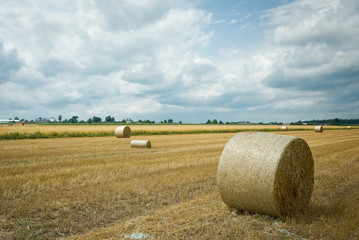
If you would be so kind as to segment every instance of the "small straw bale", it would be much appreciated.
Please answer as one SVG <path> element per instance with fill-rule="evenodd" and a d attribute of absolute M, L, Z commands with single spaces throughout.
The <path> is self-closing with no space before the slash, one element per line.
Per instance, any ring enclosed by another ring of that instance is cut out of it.
<path fill-rule="evenodd" d="M 286 126 L 282 126 L 281 129 L 283 131 L 287 131 L 288 129 L 288 127 Z"/>
<path fill-rule="evenodd" d="M 315 130 L 314 128 L 315 132 L 323 132 L 323 126 L 315 126 Z"/>
<path fill-rule="evenodd" d="M 292 216 L 305 209 L 309 202 L 312 193 L 314 180 L 314 164 L 312 154 L 308 145 L 303 139 L 295 137 L 258 132 L 254 133 L 248 132 L 237 134 L 229 140 L 224 149 L 220 158 L 217 173 L 217 185 L 219 189 L 220 195 L 225 204 L 232 208 L 255 213 L 271 215 L 277 217 L 288 216 Z"/>
<path fill-rule="evenodd" d="M 118 126 L 115 131 L 115 136 L 118 138 L 130 138 L 131 136 L 131 130 L 129 126 Z"/>
<path fill-rule="evenodd" d="M 131 147 L 134 148 L 151 148 L 151 142 L 148 140 L 132 140 L 130 144 Z"/>
<path fill-rule="evenodd" d="M 347 126 L 347 129 L 350 130 L 351 128 L 351 126 Z"/>

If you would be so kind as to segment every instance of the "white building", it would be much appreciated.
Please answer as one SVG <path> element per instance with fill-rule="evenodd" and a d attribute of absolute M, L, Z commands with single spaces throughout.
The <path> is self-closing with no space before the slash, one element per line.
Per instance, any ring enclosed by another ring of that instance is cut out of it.
<path fill-rule="evenodd" d="M 20 122 L 20 120 L 14 120 L 4 119 L 0 119 L 0 123 L 11 123 L 15 122 L 16 123 Z"/>

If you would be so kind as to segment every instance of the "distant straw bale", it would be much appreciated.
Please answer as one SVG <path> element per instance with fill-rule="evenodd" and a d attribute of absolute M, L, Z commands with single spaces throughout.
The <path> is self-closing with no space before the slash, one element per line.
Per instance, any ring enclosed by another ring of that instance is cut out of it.
<path fill-rule="evenodd" d="M 220 158 L 217 173 L 217 185 L 222 199 L 230 208 L 234 208 L 245 211 L 276 216 L 282 216 L 293 215 L 304 209 L 310 201 L 314 180 L 314 165 L 311 151 L 307 143 L 302 139 L 291 136 L 287 136 L 265 133 L 247 133 L 240 133 L 231 138 L 225 147 Z"/>
<path fill-rule="evenodd" d="M 323 126 L 315 126 L 315 130 L 314 128 L 315 132 L 323 132 Z"/>
<path fill-rule="evenodd" d="M 282 126 L 281 129 L 283 131 L 287 131 L 288 129 L 288 127 L 286 126 Z"/>
<path fill-rule="evenodd" d="M 151 142 L 148 140 L 132 140 L 130 144 L 131 147 L 134 148 L 151 148 Z"/>
<path fill-rule="evenodd" d="M 115 136 L 118 138 L 130 138 L 131 136 L 131 130 L 129 126 L 118 126 L 115 131 Z"/>
<path fill-rule="evenodd" d="M 350 130 L 351 128 L 351 126 L 347 126 L 347 129 Z"/>

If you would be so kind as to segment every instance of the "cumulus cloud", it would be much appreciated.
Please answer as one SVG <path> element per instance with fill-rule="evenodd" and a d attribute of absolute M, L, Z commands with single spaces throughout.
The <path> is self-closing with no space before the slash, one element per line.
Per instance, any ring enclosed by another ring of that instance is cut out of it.
<path fill-rule="evenodd" d="M 224 21 L 213 21 L 212 13 L 195 6 L 192 1 L 180 0 L 172 1 L 160 0 L 132 1 L 116 1 L 84 0 L 55 2 L 42 1 L 30 2 L 1 0 L 0 14 L 0 94 L 6 97 L 0 112 L 2 118 L 7 118 L 12 113 L 30 118 L 74 114 L 85 120 L 93 115 L 115 115 L 116 119 L 128 117 L 159 120 L 167 118 L 200 122 L 212 117 L 230 121 L 241 120 L 297 120 L 302 117 L 315 118 L 322 116 L 332 117 L 339 113 L 347 117 L 355 117 L 359 112 L 351 110 L 358 104 L 359 49 L 356 44 L 359 40 L 359 3 L 354 0 L 345 1 L 299 0 L 264 12 L 260 18 L 266 39 L 249 50 L 236 47 L 240 39 L 229 39 L 232 45 L 220 47 L 214 51 L 208 47 L 217 33 L 213 27 Z M 234 24 L 225 24 L 234 27 L 234 31 L 245 31 Z M 246 22 L 246 26 L 255 26 L 253 22 Z"/>
<path fill-rule="evenodd" d="M 5 50 L 2 42 L 0 42 L 0 83 L 6 82 L 12 80 L 17 71 L 21 68 L 22 64 L 21 60 L 19 58 L 16 50 L 14 49 L 9 50 Z"/>
<path fill-rule="evenodd" d="M 142 1 L 141 4 L 129 1 L 79 1 L 75 4 L 68 2 L 68 8 L 54 4 L 39 3 L 32 5 L 8 4 L 8 9 L 1 14 L 1 21 L 8 24 L 1 25 L 2 31 L 11 33 L 5 41 L 10 45 L 16 46 L 25 65 L 21 78 L 17 79 L 18 83 L 25 89 L 30 89 L 34 81 L 43 84 L 35 86 L 37 94 L 33 96 L 39 104 L 63 108 L 67 105 L 79 102 L 90 108 L 86 113 L 96 113 L 92 109 L 101 109 L 92 105 L 99 104 L 106 105 L 106 101 L 117 96 L 133 100 L 127 113 L 143 112 L 143 98 L 155 101 L 159 94 L 181 84 L 184 70 L 189 75 L 198 74 L 206 69 L 190 65 L 204 66 L 204 63 L 186 62 L 187 59 L 196 58 L 196 53 L 191 49 L 196 46 L 205 46 L 214 33 L 203 31 L 202 27 L 211 21 L 211 15 L 199 9 L 193 9 L 186 1 L 158 1 Z M 3 66 L 11 64 L 12 68 L 7 68 L 0 73 L 8 74 L 20 68 L 14 51 L 4 54 L 1 45 L 1 57 L 7 60 L 2 62 Z M 147 108 L 145 112 L 152 111 L 157 112 L 159 107 Z M 109 113 L 115 109 L 104 109 Z M 35 78 L 30 84 L 29 78 Z M 1 76 L 2 82 L 6 76 Z"/>
<path fill-rule="evenodd" d="M 295 98 L 296 101 L 313 108 L 322 104 L 328 108 L 322 109 L 318 107 L 318 112 L 326 111 L 330 112 L 336 109 L 353 109 L 352 103 L 359 102 L 359 97 L 353 97 L 358 90 L 359 72 L 359 51 L 357 44 L 359 37 L 359 13 L 359 4 L 355 1 L 304 1 L 299 1 L 268 11 L 264 17 L 269 21 L 273 28 L 272 41 L 273 45 L 258 54 L 264 56 L 271 66 L 262 82 L 268 87 L 292 92 L 296 91 L 321 93 L 307 99 Z M 351 101 L 344 101 L 340 96 L 344 94 L 352 96 Z M 288 100 L 288 106 L 293 105 L 293 100 Z M 277 96 L 280 104 L 282 96 Z"/>

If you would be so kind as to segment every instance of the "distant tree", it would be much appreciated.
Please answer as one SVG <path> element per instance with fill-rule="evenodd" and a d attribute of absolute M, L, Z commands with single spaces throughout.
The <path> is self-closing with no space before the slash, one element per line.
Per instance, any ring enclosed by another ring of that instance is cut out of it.
<path fill-rule="evenodd" d="M 66 118 L 63 122 L 63 123 L 67 123 L 68 121 Z"/>
<path fill-rule="evenodd" d="M 212 124 L 218 124 L 218 123 L 217 119 L 213 119 L 212 122 Z"/>
<path fill-rule="evenodd" d="M 14 120 L 18 120 L 20 119 L 16 116 L 15 115 Z"/>
<path fill-rule="evenodd" d="M 58 120 L 61 124 L 62 119 L 62 115 L 59 115 L 58 118 Z"/>
<path fill-rule="evenodd" d="M 211 120 L 209 120 L 205 123 L 208 124 L 212 124 Z"/>
<path fill-rule="evenodd" d="M 138 123 L 142 123 L 143 122 L 140 118 L 138 121 Z"/>
<path fill-rule="evenodd" d="M 92 123 L 92 118 L 90 118 L 85 122 L 89 123 Z"/>
<path fill-rule="evenodd" d="M 106 117 L 105 120 L 107 122 L 114 122 L 115 121 L 114 117 L 111 117 L 110 115 Z"/>
<path fill-rule="evenodd" d="M 173 119 L 168 119 L 168 123 L 173 123 Z"/>
<path fill-rule="evenodd" d="M 332 120 L 331 123 L 331 124 L 335 125 L 339 125 L 340 124 L 340 120 L 337 118 L 336 118 Z"/>
<path fill-rule="evenodd" d="M 72 116 L 69 120 L 70 123 L 77 123 L 78 122 L 78 118 L 80 117 L 76 116 Z"/>
<path fill-rule="evenodd" d="M 182 124 L 182 121 L 177 122 L 180 124 Z"/>
<path fill-rule="evenodd" d="M 85 121 L 84 120 L 80 120 L 79 123 L 85 123 Z"/>
<path fill-rule="evenodd" d="M 167 120 L 166 119 L 162 122 L 167 123 Z"/>
<path fill-rule="evenodd" d="M 119 122 L 123 123 L 126 123 L 126 119 L 124 119 Z"/>
<path fill-rule="evenodd" d="M 221 121 L 219 121 L 219 124 L 223 124 L 223 122 Z"/>
<path fill-rule="evenodd" d="M 95 116 L 92 117 L 92 122 L 97 123 L 97 122 L 101 122 L 103 120 L 99 117 Z"/>

